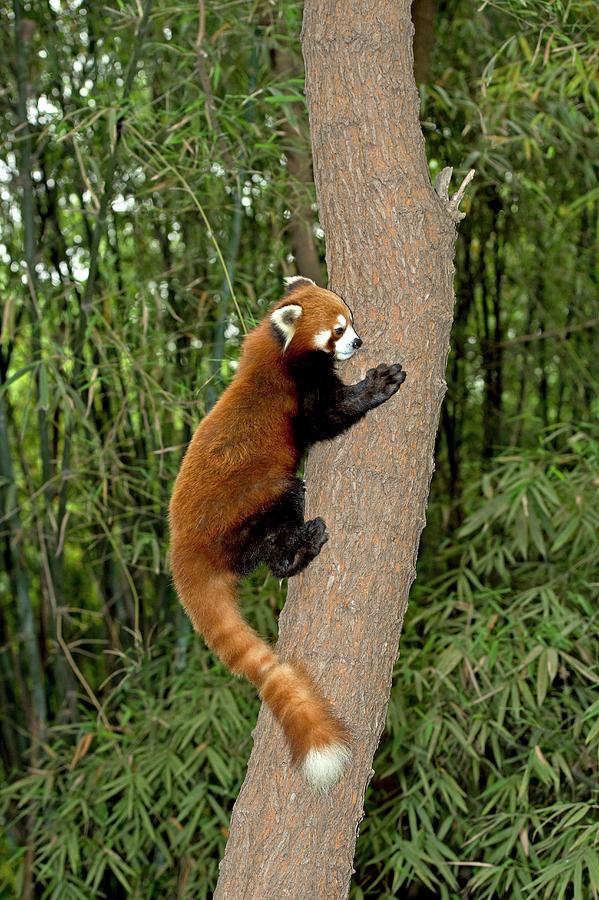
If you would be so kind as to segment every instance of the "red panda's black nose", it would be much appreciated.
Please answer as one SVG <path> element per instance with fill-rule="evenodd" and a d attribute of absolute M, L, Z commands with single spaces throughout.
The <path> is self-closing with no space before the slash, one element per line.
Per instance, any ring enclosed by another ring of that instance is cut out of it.
<path fill-rule="evenodd" d="M 353 348 L 357 349 L 361 347 L 363 343 L 362 339 L 360 337 L 356 336 L 353 341 L 352 344 Z"/>

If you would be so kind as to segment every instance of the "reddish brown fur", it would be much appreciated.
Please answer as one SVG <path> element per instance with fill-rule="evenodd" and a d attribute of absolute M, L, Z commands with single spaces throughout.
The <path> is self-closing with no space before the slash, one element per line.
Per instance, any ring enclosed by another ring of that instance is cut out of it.
<path fill-rule="evenodd" d="M 301 304 L 303 312 L 291 342 L 285 352 L 272 329 L 269 315 L 246 339 L 235 379 L 194 433 L 177 478 L 170 507 L 172 573 L 178 593 L 195 629 L 231 670 L 253 681 L 285 730 L 294 761 L 301 761 L 310 750 L 346 741 L 345 731 L 302 666 L 282 663 L 264 641 L 246 623 L 239 612 L 235 588 L 236 580 L 227 557 L 226 540 L 247 518 L 266 509 L 286 492 L 298 467 L 299 454 L 294 442 L 292 420 L 297 411 L 296 387 L 288 369 L 288 361 L 313 348 L 314 335 L 325 329 L 333 329 L 340 312 L 351 322 L 351 312 L 338 296 L 315 286 L 303 284 L 293 288 L 273 309 L 290 304 Z"/>

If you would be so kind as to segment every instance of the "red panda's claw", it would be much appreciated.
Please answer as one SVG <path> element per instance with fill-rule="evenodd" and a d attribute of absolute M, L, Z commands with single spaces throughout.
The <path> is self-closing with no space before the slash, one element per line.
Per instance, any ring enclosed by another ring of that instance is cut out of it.
<path fill-rule="evenodd" d="M 309 548 L 316 556 L 324 545 L 330 538 L 326 529 L 326 524 L 320 516 L 307 522 L 305 526 L 305 546 Z"/>
<path fill-rule="evenodd" d="M 402 368 L 401 364 L 395 364 L 391 365 L 381 364 L 375 368 L 369 370 L 366 375 L 366 379 L 369 383 L 369 390 L 372 394 L 374 405 L 378 405 L 395 394 L 405 379 L 406 375 Z"/>

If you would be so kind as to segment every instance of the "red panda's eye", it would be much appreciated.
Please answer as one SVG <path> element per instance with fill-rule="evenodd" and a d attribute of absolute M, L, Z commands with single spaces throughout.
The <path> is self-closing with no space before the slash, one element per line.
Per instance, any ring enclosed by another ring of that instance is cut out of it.
<path fill-rule="evenodd" d="M 334 331 L 335 335 L 340 336 L 344 333 L 345 328 L 343 326 L 339 326 L 334 329 Z"/>

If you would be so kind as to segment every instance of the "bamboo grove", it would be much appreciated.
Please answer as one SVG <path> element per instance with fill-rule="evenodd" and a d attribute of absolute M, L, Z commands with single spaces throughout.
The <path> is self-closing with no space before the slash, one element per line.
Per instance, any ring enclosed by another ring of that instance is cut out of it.
<path fill-rule="evenodd" d="M 0 280 L 2 288 L 0 351 L 0 740 L 3 781 L 0 884 L 7 895 L 51 897 L 210 897 L 249 750 L 257 703 L 251 690 L 233 681 L 193 637 L 173 593 L 169 575 L 166 519 L 169 491 L 191 428 L 231 377 L 243 334 L 280 293 L 282 277 L 299 271 L 325 283 L 324 239 L 315 204 L 300 49 L 301 7 L 289 2 L 119 2 L 109 5 L 57 0 L 44 4 L 16 0 L 1 6 Z M 599 488 L 598 116 L 596 11 L 591 0 L 415 1 L 415 64 L 431 178 L 448 164 L 477 171 L 457 246 L 456 314 L 427 527 L 402 640 L 388 719 L 358 843 L 353 897 L 591 898 L 599 895 L 597 633 Z M 263 571 L 244 586 L 244 601 L 261 633 L 274 635 L 284 589 Z"/>

